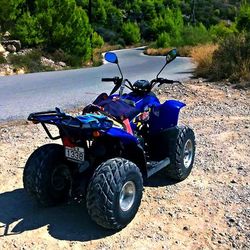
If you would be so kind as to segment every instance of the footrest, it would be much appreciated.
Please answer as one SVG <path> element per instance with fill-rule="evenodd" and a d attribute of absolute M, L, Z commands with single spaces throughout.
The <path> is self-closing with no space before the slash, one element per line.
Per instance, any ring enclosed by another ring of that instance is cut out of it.
<path fill-rule="evenodd" d="M 159 161 L 153 161 L 147 162 L 147 176 L 148 178 L 159 171 L 164 168 L 168 165 L 170 164 L 170 158 L 168 157 L 163 160 L 158 162 Z"/>

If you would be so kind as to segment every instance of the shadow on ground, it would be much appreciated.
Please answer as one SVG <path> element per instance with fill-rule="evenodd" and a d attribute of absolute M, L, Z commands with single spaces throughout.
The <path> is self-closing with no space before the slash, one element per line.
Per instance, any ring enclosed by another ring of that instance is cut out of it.
<path fill-rule="evenodd" d="M 174 185 L 180 182 L 166 177 L 166 174 L 162 173 L 162 171 L 160 171 L 160 172 L 156 174 L 149 178 L 145 184 L 143 184 L 147 187 L 162 187 L 167 186 Z"/>
<path fill-rule="evenodd" d="M 111 235 L 115 233 L 115 231 L 104 229 L 93 222 L 88 215 L 86 207 L 84 203 L 78 203 L 68 204 L 50 208 L 45 208 L 41 207 L 27 195 L 24 189 L 16 189 L 12 191 L 0 194 L 0 238 L 10 235 L 17 235 L 23 233 L 23 232 L 32 230 L 47 226 L 49 234 L 56 239 L 74 241 L 88 241 L 103 238 Z M 157 174 L 149 179 L 144 185 L 150 187 L 156 187 L 172 185 L 176 184 L 176 182 L 163 176 Z"/>
<path fill-rule="evenodd" d="M 0 237 L 19 234 L 23 232 L 36 229 L 47 225 L 49 234 L 56 239 L 75 241 L 87 241 L 106 237 L 115 233 L 114 231 L 106 230 L 100 227 L 91 221 L 84 204 L 74 204 L 66 205 L 50 208 L 40 208 L 33 200 L 29 198 L 24 189 L 17 189 L 12 191 L 0 194 Z"/>

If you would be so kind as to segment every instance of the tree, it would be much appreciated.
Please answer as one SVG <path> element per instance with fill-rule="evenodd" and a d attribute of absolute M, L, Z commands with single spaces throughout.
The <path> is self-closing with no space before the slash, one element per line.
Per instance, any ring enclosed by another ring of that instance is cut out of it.
<path fill-rule="evenodd" d="M 39 28 L 39 23 L 36 17 L 31 16 L 29 11 L 27 11 L 20 17 L 16 23 L 15 28 L 13 31 L 13 35 L 17 38 L 21 40 L 22 44 L 26 45 L 27 46 L 35 46 L 40 44 L 43 43 L 45 38 L 43 36 L 40 29 Z"/>
<path fill-rule="evenodd" d="M 17 20 L 15 25 L 14 34 L 17 38 L 21 39 L 24 44 L 29 46 L 40 45 L 49 50 L 54 50 L 60 48 L 70 54 L 81 56 L 86 60 L 90 58 L 91 54 L 90 38 L 91 28 L 88 21 L 88 17 L 85 11 L 81 7 L 77 6 L 75 0 L 35 0 L 34 9 L 32 14 L 28 11 L 23 13 Z"/>
<path fill-rule="evenodd" d="M 141 38 L 140 34 L 140 30 L 137 24 L 136 23 L 132 23 L 128 22 L 129 23 L 124 23 L 122 27 L 122 35 L 125 42 L 128 45 L 139 42 Z"/>
<path fill-rule="evenodd" d="M 24 5 L 25 1 L 26 0 L 1 0 L 0 7 L 0 31 L 6 32 L 4 31 L 10 30 L 10 28 L 14 26 L 15 22 L 15 21 L 22 11 L 22 6 Z"/>
<path fill-rule="evenodd" d="M 236 26 L 239 31 L 245 31 L 250 32 L 250 4 L 245 3 L 245 4 L 242 5 L 237 16 L 236 21 Z"/>

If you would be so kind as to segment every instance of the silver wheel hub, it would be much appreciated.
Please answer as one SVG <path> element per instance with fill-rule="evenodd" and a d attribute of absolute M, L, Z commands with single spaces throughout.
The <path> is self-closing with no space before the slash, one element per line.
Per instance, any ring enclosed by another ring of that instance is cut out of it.
<path fill-rule="evenodd" d="M 119 196 L 119 204 L 122 211 L 127 211 L 131 208 L 134 203 L 136 191 L 136 188 L 134 182 L 130 181 L 127 181 L 123 186 Z"/>
<path fill-rule="evenodd" d="M 189 139 L 188 139 L 185 144 L 184 147 L 184 156 L 183 161 L 185 168 L 189 168 L 192 162 L 194 153 L 194 149 L 192 141 Z"/>

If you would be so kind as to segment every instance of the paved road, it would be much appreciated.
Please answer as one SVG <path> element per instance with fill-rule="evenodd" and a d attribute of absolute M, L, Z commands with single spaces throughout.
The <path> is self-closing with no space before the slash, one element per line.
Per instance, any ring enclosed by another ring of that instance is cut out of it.
<path fill-rule="evenodd" d="M 109 91 L 113 88 L 113 83 L 101 82 L 101 77 L 107 77 L 120 76 L 116 65 L 108 63 L 96 68 L 89 68 L 73 70 L 29 74 L 4 77 L 0 77 L 0 121 L 13 119 L 26 118 L 29 113 L 39 111 L 50 110 L 57 106 L 66 109 L 73 108 L 80 105 L 83 106 L 93 100 L 100 93 L 104 91 Z M 132 82 L 138 79 L 150 79 L 154 78 L 164 63 L 164 57 L 150 57 L 142 54 L 142 49 L 131 49 L 127 50 L 117 51 L 118 58 L 125 78 L 128 78 Z M 184 80 L 191 76 L 193 65 L 189 58 L 178 58 L 166 67 L 161 76 L 176 80 Z"/>

